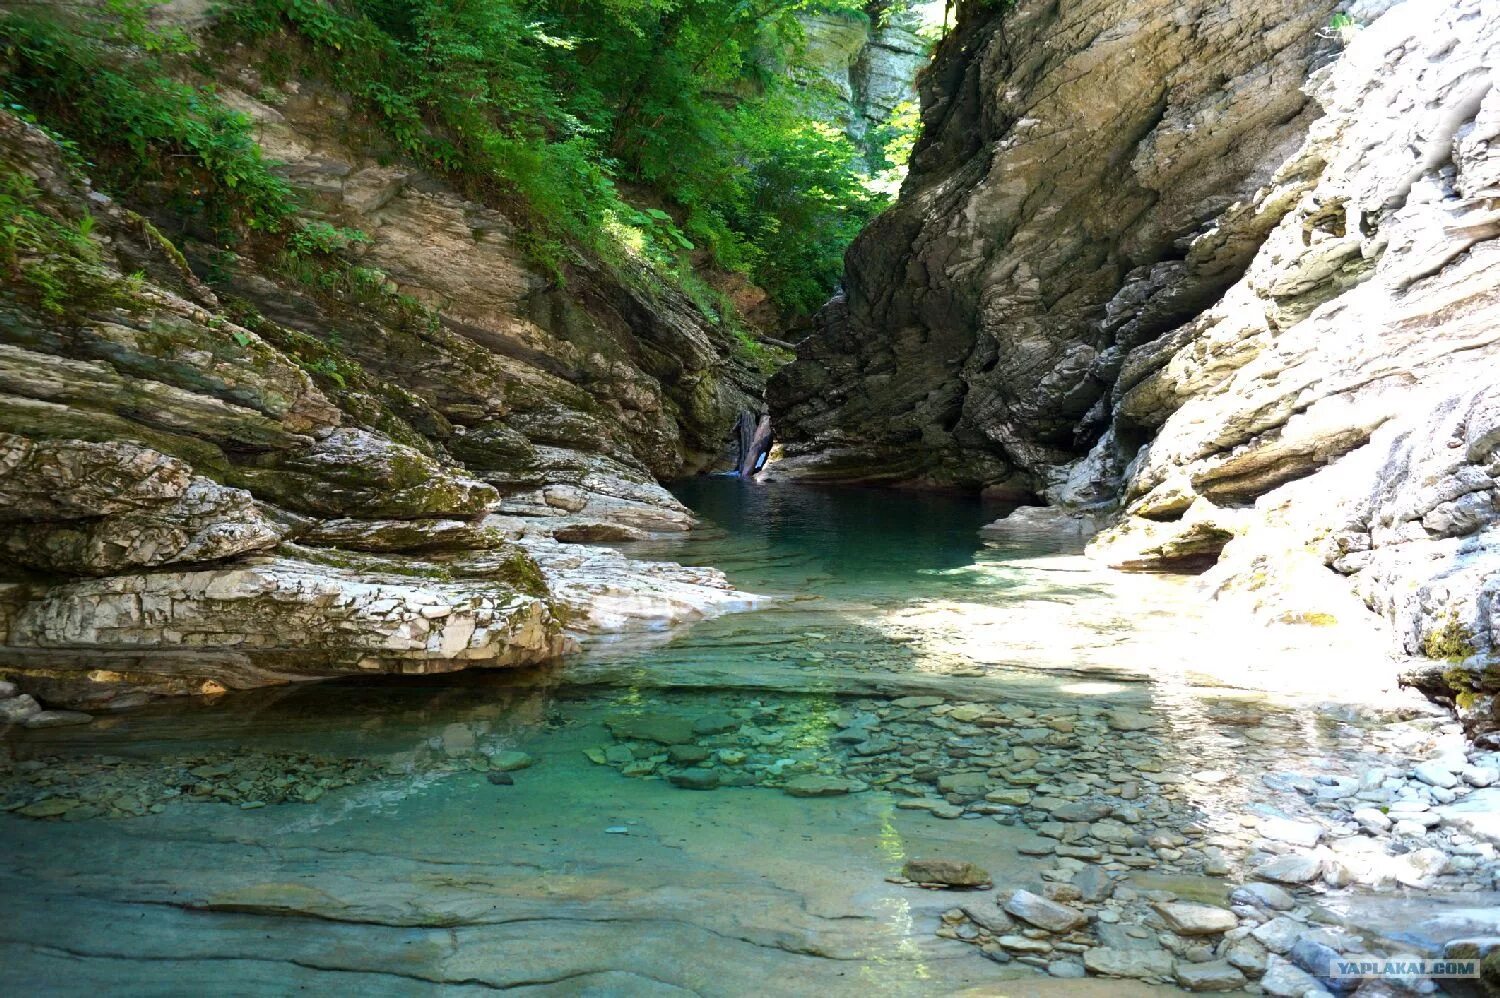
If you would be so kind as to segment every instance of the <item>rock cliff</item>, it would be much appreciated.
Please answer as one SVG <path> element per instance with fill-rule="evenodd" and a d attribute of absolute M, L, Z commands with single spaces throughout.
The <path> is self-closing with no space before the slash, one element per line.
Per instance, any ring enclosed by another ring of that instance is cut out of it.
<path fill-rule="evenodd" d="M 882 158 L 885 134 L 904 107 L 917 101 L 915 78 L 928 60 L 928 45 L 918 33 L 922 26 L 920 11 L 904 7 L 890 11 L 885 3 L 867 3 L 864 16 L 826 13 L 804 17 L 805 57 L 809 64 L 807 88 L 820 108 L 822 117 L 844 129 L 862 147 L 873 166 Z"/>
<path fill-rule="evenodd" d="M 294 84 L 283 88 L 277 108 L 247 96 L 257 81 L 245 70 L 223 95 L 256 121 L 262 145 L 325 219 L 371 233 L 361 262 L 367 285 L 308 281 L 257 258 L 167 241 L 149 221 L 88 186 L 41 130 L 0 114 L 0 157 L 30 210 L 78 236 L 77 257 L 53 301 L 22 279 L 4 283 L 0 309 L 0 669 L 25 690 L 53 703 L 122 706 L 158 694 L 209 692 L 358 671 L 418 672 L 538 662 L 565 652 L 582 632 L 691 617 L 744 600 L 714 571 L 641 563 L 567 542 L 628 539 L 690 526 L 690 515 L 657 481 L 716 464 L 739 413 L 759 408 L 760 375 L 686 299 L 580 260 L 564 286 L 526 264 L 509 220 L 416 172 L 380 163 L 347 140 L 347 109 L 334 95 Z"/>
<path fill-rule="evenodd" d="M 1007 11 L 970 2 L 924 80 L 924 128 L 899 205 L 870 227 L 849 253 L 846 290 L 819 315 L 818 330 L 770 387 L 786 456 L 772 474 L 983 487 L 1117 519 L 1092 550 L 1120 568 L 1197 569 L 1212 565 L 1212 589 L 1278 621 L 1389 626 L 1397 652 L 1437 660 L 1411 678 L 1456 703 L 1477 729 L 1494 726 L 1496 553 L 1495 362 L 1499 100 L 1494 89 L 1500 14 L 1479 0 L 1334 5 L 1325 3 L 1022 3 Z"/>

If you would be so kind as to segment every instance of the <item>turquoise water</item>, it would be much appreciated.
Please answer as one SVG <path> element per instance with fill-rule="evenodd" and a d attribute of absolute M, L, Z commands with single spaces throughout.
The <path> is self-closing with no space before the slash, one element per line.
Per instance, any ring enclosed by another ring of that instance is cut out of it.
<path fill-rule="evenodd" d="M 1046 537 L 986 546 L 976 531 L 998 512 L 968 498 L 772 486 L 709 478 L 684 485 L 679 494 L 706 522 L 692 536 L 631 546 L 630 554 L 722 567 L 739 588 L 775 597 L 755 611 L 704 621 L 671 636 L 616 642 L 547 669 L 369 682 L 331 682 L 154 706 L 79 727 L 14 735 L 0 801 L 0 958 L 11 993 L 222 994 L 476 992 L 500 987 L 551 994 L 948 994 L 1008 981 L 1022 993 L 1080 994 L 1083 983 L 1049 979 L 1032 963 L 986 959 L 975 942 L 938 935 L 942 912 L 976 897 L 890 883 L 910 857 L 951 856 L 984 866 L 997 885 L 1035 883 L 1050 863 L 1028 806 L 986 799 L 1123 793 L 1163 827 L 1230 825 L 1261 795 L 1252 761 L 1274 751 L 1277 765 L 1353 770 L 1367 761 L 1358 725 L 1305 719 L 1258 699 L 1185 694 L 1159 628 L 1182 636 L 1170 579 L 1126 592 L 1076 558 L 1076 542 Z M 1203 874 L 1201 850 L 1147 857 L 1124 872 L 1200 896 L 1223 897 L 1225 880 Z M 1128 704 L 1154 719 L 1154 730 L 1112 732 L 1101 712 Z M 1209 767 L 1247 770 L 1207 782 L 1167 778 Z M 941 785 L 952 774 L 968 774 L 978 790 Z"/>

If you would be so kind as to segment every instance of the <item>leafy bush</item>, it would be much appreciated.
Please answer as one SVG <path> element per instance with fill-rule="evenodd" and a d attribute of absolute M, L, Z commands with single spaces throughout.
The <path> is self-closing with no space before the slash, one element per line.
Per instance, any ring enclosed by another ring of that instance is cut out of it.
<path fill-rule="evenodd" d="M 296 209 L 288 185 L 272 173 L 252 135 L 247 119 L 218 101 L 210 91 L 174 80 L 166 60 L 182 52 L 186 43 L 177 34 L 152 32 L 144 24 L 144 5 L 115 1 L 87 19 L 31 8 L 0 14 L 4 40 L 0 53 L 0 97 L 70 139 L 108 188 L 142 203 L 164 202 L 172 211 L 221 235 L 242 226 L 252 230 L 275 230 Z"/>
<path fill-rule="evenodd" d="M 0 267 L 11 289 L 32 297 L 44 312 L 60 316 L 72 310 L 89 307 L 128 306 L 142 282 L 138 274 L 122 280 L 101 268 L 99 248 L 92 236 L 95 219 L 86 213 L 74 221 L 53 215 L 41 208 L 41 195 L 34 182 L 8 165 L 0 165 Z"/>
<path fill-rule="evenodd" d="M 748 274 L 789 311 L 807 312 L 821 303 L 838 277 L 843 250 L 858 227 L 882 206 L 849 139 L 812 123 L 785 77 L 766 73 L 768 51 L 792 59 L 800 36 L 798 12 L 841 5 L 793 0 L 609 0 L 586 4 L 556 0 L 235 0 L 226 23 L 239 37 L 293 36 L 312 48 L 304 69 L 318 71 L 356 98 L 400 151 L 440 171 L 472 194 L 506 199 L 526 217 L 529 248 L 535 258 L 559 271 L 572 243 L 605 255 L 625 252 L 676 279 L 701 260 Z M 620 183 L 648 188 L 665 201 L 665 209 L 636 207 L 620 192 Z"/>

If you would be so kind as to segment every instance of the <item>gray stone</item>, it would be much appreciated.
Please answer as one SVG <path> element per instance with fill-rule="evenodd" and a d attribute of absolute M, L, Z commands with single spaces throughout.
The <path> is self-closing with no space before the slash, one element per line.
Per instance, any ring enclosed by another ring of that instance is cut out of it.
<path fill-rule="evenodd" d="M 1069 958 L 1051 961 L 1046 968 L 1048 974 L 1052 977 L 1066 979 L 1079 979 L 1087 976 L 1087 969 L 1081 960 Z"/>
<path fill-rule="evenodd" d="M 968 888 L 981 887 L 990 883 L 990 873 L 970 862 L 940 858 L 911 859 L 902 867 L 902 877 L 918 883 L 929 883 Z"/>
<path fill-rule="evenodd" d="M 1414 766 L 1412 772 L 1414 777 L 1423 782 L 1436 787 L 1450 788 L 1458 785 L 1460 780 L 1447 766 L 1434 762 L 1428 762 Z"/>
<path fill-rule="evenodd" d="M 0 724 L 19 723 L 41 711 L 41 707 L 33 697 L 28 694 L 21 694 L 5 700 L 0 700 Z"/>
<path fill-rule="evenodd" d="M 693 721 L 692 728 L 693 732 L 700 735 L 707 735 L 718 734 L 734 730 L 740 727 L 740 722 L 730 715 L 722 713 L 716 713 L 699 717 Z"/>
<path fill-rule="evenodd" d="M 1251 882 L 1237 887 L 1230 894 L 1229 900 L 1234 904 L 1248 904 L 1258 908 L 1276 911 L 1287 911 L 1295 907 L 1295 900 L 1291 894 L 1282 888 L 1270 883 Z"/>
<path fill-rule="evenodd" d="M 83 712 L 54 710 L 43 710 L 26 716 L 21 722 L 25 727 L 33 729 L 81 725 L 91 723 L 94 719 L 92 715 Z"/>
<path fill-rule="evenodd" d="M 692 721 L 679 716 L 655 713 L 609 716 L 603 721 L 616 738 L 640 741 L 648 741 L 669 745 L 691 742 L 694 734 Z"/>
<path fill-rule="evenodd" d="M 1311 938 L 1304 937 L 1298 940 L 1286 955 L 1287 959 L 1314 977 L 1323 988 L 1334 993 L 1346 993 L 1354 991 L 1361 981 L 1354 978 L 1336 978 L 1332 976 L 1334 969 L 1333 961 L 1338 960 L 1340 955 L 1337 949 Z"/>
<path fill-rule="evenodd" d="M 1038 927 L 1056 933 L 1068 932 L 1087 924 L 1088 918 L 1085 913 L 1025 890 L 1016 890 L 1005 900 L 1003 907 L 1009 914 Z"/>
<path fill-rule="evenodd" d="M 1238 921 L 1233 912 L 1216 906 L 1192 902 L 1175 901 L 1171 902 L 1153 902 L 1152 906 L 1163 919 L 1169 929 L 1181 935 L 1193 936 L 1223 933 L 1237 927 Z"/>
<path fill-rule="evenodd" d="M 1089 864 L 1075 874 L 1072 883 L 1079 889 L 1081 900 L 1093 904 L 1100 903 L 1108 899 L 1114 890 L 1114 877 L 1100 866 Z"/>
<path fill-rule="evenodd" d="M 499 752 L 489 757 L 489 767 L 492 771 L 508 772 L 526 768 L 531 766 L 536 762 L 533 756 L 521 751 L 510 750 Z"/>
<path fill-rule="evenodd" d="M 1111 809 L 1108 805 L 1095 802 L 1068 802 L 1050 809 L 1051 816 L 1058 821 L 1073 822 L 1094 822 L 1108 815 Z"/>
<path fill-rule="evenodd" d="M 1386 814 L 1375 808 L 1370 807 L 1356 808 L 1352 813 L 1353 819 L 1366 831 L 1372 834 L 1380 834 L 1389 830 L 1392 825 L 1392 821 Z"/>
<path fill-rule="evenodd" d="M 1270 859 L 1256 866 L 1253 871 L 1255 877 L 1280 883 L 1295 884 L 1303 884 L 1317 879 L 1321 872 L 1321 861 L 1314 856 L 1302 854 L 1290 854 Z"/>
<path fill-rule="evenodd" d="M 1109 947 L 1096 947 L 1085 950 L 1083 960 L 1085 967 L 1092 973 L 1103 976 L 1135 978 L 1165 977 L 1173 974 L 1174 962 L 1172 954 L 1162 949 L 1120 949 Z"/>
<path fill-rule="evenodd" d="M 1273 954 L 1268 958 L 1266 971 L 1258 983 L 1266 993 L 1283 998 L 1304 998 L 1308 996 L 1327 995 L 1327 991 L 1318 980 L 1288 960 Z"/>
<path fill-rule="evenodd" d="M 1143 712 L 1126 708 L 1118 708 L 1107 712 L 1105 720 L 1111 730 L 1125 732 L 1148 730 L 1157 726 L 1158 722 L 1152 715 Z"/>
<path fill-rule="evenodd" d="M 1175 966 L 1174 977 L 1179 985 L 1191 991 L 1220 991 L 1235 990 L 1244 986 L 1247 979 L 1240 969 L 1224 961 L 1193 963 L 1179 961 Z"/>
<path fill-rule="evenodd" d="M 1014 931 L 1015 925 L 1011 918 L 997 905 L 989 903 L 978 903 L 962 905 L 962 911 L 978 926 L 996 936 L 1007 934 Z"/>
<path fill-rule="evenodd" d="M 1306 925 L 1287 916 L 1279 916 L 1252 929 L 1251 936 L 1273 953 L 1287 953 L 1306 929 Z"/>
<path fill-rule="evenodd" d="M 1224 949 L 1224 956 L 1227 962 L 1249 975 L 1259 976 L 1266 970 L 1268 958 L 1268 951 L 1259 941 L 1252 937 L 1247 937 L 1236 940 Z"/>
<path fill-rule="evenodd" d="M 718 772 L 712 769 L 696 768 L 671 770 L 665 773 L 666 780 L 679 788 L 695 790 L 712 790 L 719 786 L 720 781 Z"/>
<path fill-rule="evenodd" d="M 843 796 L 857 789 L 857 785 L 852 781 L 843 778 L 813 774 L 796 777 L 788 781 L 783 788 L 785 793 L 791 796 L 805 798 Z"/>
<path fill-rule="evenodd" d="M 1443 872 L 1448 862 L 1448 857 L 1443 850 L 1435 848 L 1422 848 L 1397 857 L 1390 862 L 1390 867 L 1398 883 L 1410 887 L 1427 887 Z"/>
<path fill-rule="evenodd" d="M 1312 822 L 1300 821 L 1278 816 L 1261 818 L 1260 831 L 1267 838 L 1309 848 L 1316 845 L 1323 835 L 1322 827 Z"/>

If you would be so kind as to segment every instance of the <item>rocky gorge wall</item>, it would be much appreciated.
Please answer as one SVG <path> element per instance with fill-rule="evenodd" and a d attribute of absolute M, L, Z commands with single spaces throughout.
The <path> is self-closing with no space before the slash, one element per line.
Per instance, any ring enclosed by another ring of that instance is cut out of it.
<path fill-rule="evenodd" d="M 914 80 L 929 60 L 928 45 L 918 33 L 923 26 L 920 11 L 908 8 L 889 10 L 887 4 L 867 3 L 865 16 L 811 13 L 803 18 L 804 54 L 810 70 L 804 85 L 824 119 L 838 126 L 862 147 L 871 162 L 882 155 L 882 134 L 907 105 L 914 105 L 918 98 Z"/>
<path fill-rule="evenodd" d="M 247 70 L 221 95 L 256 121 L 261 145 L 327 220 L 371 234 L 361 262 L 382 286 L 320 288 L 252 259 L 184 242 L 181 254 L 151 223 L 77 177 L 51 138 L 9 114 L 0 115 L 0 160 L 33 191 L 31 209 L 84 238 L 88 260 L 67 275 L 61 302 L 41 300 L 21 280 L 4 283 L 0 315 L 0 671 L 27 693 L 56 704 L 119 707 L 164 694 L 212 692 L 352 672 L 415 672 L 533 663 L 561 655 L 588 631 L 660 624 L 744 602 L 717 571 L 638 562 L 569 541 L 628 539 L 688 528 L 692 517 L 657 481 L 718 464 L 738 414 L 759 409 L 761 375 L 683 295 L 625 281 L 581 258 L 564 286 L 527 264 L 509 220 L 411 169 L 381 164 L 346 141 L 348 109 L 335 95 L 292 82 L 281 89 L 276 108 L 247 94 L 264 90 Z"/>
<path fill-rule="evenodd" d="M 1017 4 L 1010 12 L 967 3 L 924 80 L 924 128 L 899 205 L 871 226 L 849 253 L 846 288 L 819 316 L 819 329 L 769 388 L 786 454 L 773 475 L 980 487 L 1042 501 L 1112 523 L 1091 551 L 1123 569 L 1212 569 L 1210 590 L 1274 621 L 1302 626 L 1338 623 L 1389 629 L 1396 653 L 1420 658 L 1411 680 L 1456 704 L 1475 732 L 1500 726 L 1495 710 L 1496 478 L 1497 158 L 1500 11 L 1477 0 L 1340 5 L 1311 2 Z"/>

